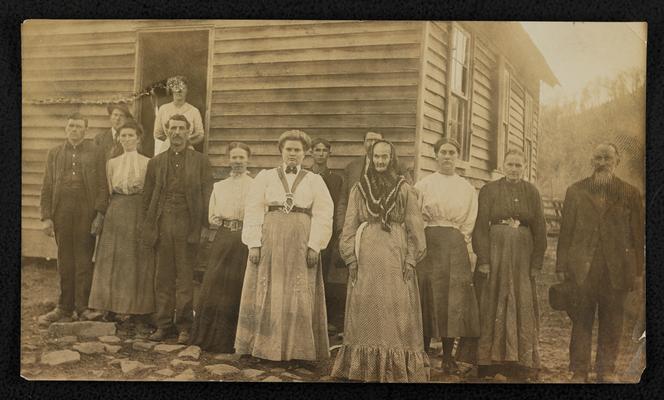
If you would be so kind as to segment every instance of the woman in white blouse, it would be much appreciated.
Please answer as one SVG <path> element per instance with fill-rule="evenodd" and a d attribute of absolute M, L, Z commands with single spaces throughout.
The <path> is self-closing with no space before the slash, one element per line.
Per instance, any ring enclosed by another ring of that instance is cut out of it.
<path fill-rule="evenodd" d="M 167 125 L 170 117 L 177 114 L 184 115 L 189 122 L 189 146 L 195 146 L 202 142 L 204 138 L 204 131 L 201 113 L 197 108 L 186 101 L 188 89 L 188 84 L 187 79 L 183 76 L 175 76 L 167 80 L 167 89 L 172 95 L 173 101 L 162 105 L 158 110 L 155 121 L 153 134 L 155 139 L 155 155 L 167 150 L 170 146 L 166 133 L 168 129 Z"/>
<path fill-rule="evenodd" d="M 327 247 L 332 231 L 333 202 L 321 176 L 305 170 L 300 166 L 312 141 L 306 133 L 294 130 L 284 132 L 279 139 L 278 146 L 284 163 L 276 168 L 261 171 L 252 182 L 246 204 L 242 240 L 249 248 L 249 258 L 243 286 L 235 345 L 236 353 L 276 361 L 296 359 L 312 361 L 329 357 L 325 300 L 319 251 Z"/>
<path fill-rule="evenodd" d="M 427 256 L 417 268 L 423 319 L 425 351 L 429 351 L 430 338 L 441 338 L 443 347 L 443 371 L 449 373 L 458 373 L 458 368 L 452 354 L 455 338 L 471 338 L 479 336 L 479 318 L 468 248 L 477 214 L 478 202 L 475 188 L 466 180 L 455 173 L 456 162 L 460 151 L 460 145 L 452 138 L 442 138 L 434 146 L 439 169 L 418 182 L 415 186 L 419 193 L 422 204 L 422 212 L 426 227 Z"/>
<path fill-rule="evenodd" d="M 89 308 L 107 312 L 104 319 L 113 320 L 118 313 L 122 316 L 132 315 L 135 321 L 137 333 L 142 334 L 148 333 L 147 316 L 155 311 L 153 282 L 154 278 L 154 266 L 146 258 L 147 252 L 139 242 L 139 227 L 142 222 L 142 192 L 149 159 L 136 151 L 143 135 L 142 127 L 132 120 L 127 122 L 118 129 L 118 140 L 122 147 L 123 153 L 107 162 L 106 168 L 110 198 L 110 203 L 105 216 L 102 233 L 97 248 L 94 273 L 89 300 Z"/>
<path fill-rule="evenodd" d="M 191 343 L 197 345 L 206 351 L 226 353 L 233 353 L 235 335 L 241 294 L 248 254 L 248 250 L 241 239 L 246 199 L 249 188 L 253 180 L 248 174 L 247 167 L 251 151 L 245 143 L 233 142 L 228 145 L 228 153 L 231 170 L 229 178 L 215 183 L 209 204 L 209 224 L 213 232 L 208 239 L 212 241 L 207 266 L 200 293 L 191 334 Z"/>

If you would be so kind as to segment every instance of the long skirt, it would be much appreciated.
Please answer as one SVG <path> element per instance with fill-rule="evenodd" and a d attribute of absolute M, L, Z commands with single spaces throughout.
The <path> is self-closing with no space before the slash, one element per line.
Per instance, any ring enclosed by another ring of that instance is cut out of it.
<path fill-rule="evenodd" d="M 417 277 L 404 281 L 403 273 L 406 249 L 406 232 L 402 225 L 393 224 L 390 232 L 383 231 L 380 223 L 368 223 L 356 241 L 360 246 L 358 261 L 358 275 L 355 285 L 348 283 L 343 344 L 338 353 L 331 374 L 331 376 L 355 380 L 387 382 L 426 382 L 429 378 L 429 358 L 423 350 L 423 335 L 420 302 Z"/>
<path fill-rule="evenodd" d="M 88 304 L 90 308 L 122 314 L 147 314 L 155 312 L 154 279 L 154 264 L 147 248 L 139 243 L 138 228 L 140 222 L 140 212 L 142 205 L 142 196 L 138 194 L 131 195 L 113 194 L 104 220 L 103 229 L 98 244 L 91 290 Z"/>
<path fill-rule="evenodd" d="M 266 213 L 262 230 L 262 244 L 259 265 L 255 265 L 248 261 L 243 284 L 235 345 L 236 354 L 250 354 L 255 357 L 276 361 L 282 361 L 294 359 L 314 361 L 329 358 L 329 341 L 327 333 L 327 319 L 321 262 L 309 269 L 306 260 L 310 230 L 311 216 L 302 213 L 274 211 Z"/>
<path fill-rule="evenodd" d="M 508 364 L 516 363 L 521 366 L 531 368 L 540 368 L 539 343 L 539 307 L 535 282 L 531 275 L 531 255 L 533 247 L 533 240 L 529 228 L 523 226 L 518 228 L 502 225 L 493 225 L 490 231 L 490 239 L 491 243 L 490 258 L 491 267 L 488 279 L 478 280 L 481 336 L 475 341 L 476 345 L 471 347 L 473 340 L 461 344 L 460 349 L 464 361 L 473 362 L 479 365 Z"/>
<path fill-rule="evenodd" d="M 231 231 L 222 227 L 217 231 L 214 241 L 211 246 L 206 270 L 200 292 L 191 334 L 191 343 L 198 346 L 207 351 L 229 353 L 233 352 L 242 288 L 249 249 L 241 242 L 241 231 Z"/>
<path fill-rule="evenodd" d="M 478 337 L 480 333 L 478 304 L 473 283 L 469 254 L 463 236 L 459 230 L 451 227 L 427 227 L 425 231 L 427 244 L 427 256 L 417 267 L 418 278 L 423 319 L 424 337 L 437 338 Z"/>

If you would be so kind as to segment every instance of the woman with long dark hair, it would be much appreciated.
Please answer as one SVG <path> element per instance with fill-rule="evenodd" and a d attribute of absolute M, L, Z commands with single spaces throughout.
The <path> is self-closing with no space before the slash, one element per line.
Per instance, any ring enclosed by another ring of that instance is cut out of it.
<path fill-rule="evenodd" d="M 343 344 L 338 353 L 331 373 L 333 377 L 365 381 L 396 382 L 426 382 L 429 378 L 429 358 L 423 350 L 422 320 L 417 279 L 414 269 L 425 253 L 424 227 L 416 193 L 397 172 L 397 157 L 393 144 L 380 139 L 372 146 L 369 157 L 370 163 L 364 175 L 351 191 L 342 235 L 340 239 L 340 252 L 349 269 L 349 281 L 346 306 Z"/>

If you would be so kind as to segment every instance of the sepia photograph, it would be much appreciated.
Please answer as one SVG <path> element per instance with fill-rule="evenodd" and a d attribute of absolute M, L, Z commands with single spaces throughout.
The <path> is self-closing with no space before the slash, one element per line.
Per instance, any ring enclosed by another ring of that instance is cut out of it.
<path fill-rule="evenodd" d="M 639 383 L 646 367 L 645 247 L 646 69 L 648 27 L 646 22 L 408 21 L 389 20 L 30 20 L 21 25 L 21 166 L 20 375 L 30 381 L 219 381 L 232 382 L 628 384 Z"/>

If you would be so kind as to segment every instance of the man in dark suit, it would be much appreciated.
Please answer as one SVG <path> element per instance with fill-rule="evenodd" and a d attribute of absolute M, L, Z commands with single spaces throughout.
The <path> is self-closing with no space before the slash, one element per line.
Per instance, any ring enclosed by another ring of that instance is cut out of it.
<path fill-rule="evenodd" d="M 148 339 L 155 341 L 162 341 L 174 333 L 174 325 L 179 332 L 178 343 L 184 344 L 189 341 L 189 332 L 193 317 L 193 274 L 196 255 L 202 232 L 206 236 L 208 224 L 208 205 L 213 183 L 210 164 L 207 156 L 188 148 L 189 121 L 182 115 L 177 114 L 170 117 L 167 124 L 167 135 L 170 141 L 170 149 L 152 158 L 148 164 L 143 196 L 143 207 L 145 214 L 142 236 L 144 242 L 155 251 L 156 266 L 155 279 L 156 319 L 157 329 Z"/>
<path fill-rule="evenodd" d="M 615 176 L 614 171 L 620 160 L 617 147 L 609 143 L 596 146 L 591 161 L 594 171 L 592 176 L 575 183 L 568 188 L 564 202 L 562 220 L 557 252 L 557 270 L 560 279 L 567 279 L 575 283 L 577 290 L 577 308 L 570 314 L 573 323 L 570 345 L 570 369 L 573 373 L 572 382 L 586 382 L 590 369 L 592 334 L 596 308 L 598 308 L 599 328 L 595 370 L 599 382 L 616 382 L 615 367 L 623 326 L 624 301 L 628 292 L 634 289 L 638 278 L 644 273 L 644 221 L 642 199 L 638 190 Z"/>
<path fill-rule="evenodd" d="M 365 155 L 357 158 L 349 163 L 344 170 L 343 178 L 342 193 L 339 197 L 339 204 L 335 211 L 334 221 L 342 230 L 344 222 L 348 201 L 352 187 L 358 182 L 364 173 L 369 162 L 368 157 L 369 152 L 374 143 L 378 140 L 383 139 L 382 133 L 366 132 L 364 140 Z M 406 168 L 400 163 L 398 166 L 398 173 L 404 176 L 407 182 L 412 185 L 413 181 L 412 171 Z"/>
<path fill-rule="evenodd" d="M 329 141 L 321 138 L 314 138 L 311 143 L 312 155 L 314 162 L 311 170 L 322 177 L 326 185 L 332 199 L 336 213 L 342 191 L 343 179 L 340 175 L 330 171 L 327 164 L 331 151 L 331 145 Z M 331 290 L 329 290 L 329 271 L 334 266 L 336 258 L 335 255 L 338 251 L 338 235 L 342 227 L 337 224 L 338 220 L 333 220 L 333 225 L 332 236 L 326 249 L 321 251 L 321 258 L 323 275 L 323 279 L 326 291 L 326 301 L 328 321 L 334 320 L 338 313 L 332 311 L 331 307 L 332 299 L 330 298 Z M 328 322 L 328 330 L 331 334 L 336 331 L 336 327 Z M 339 310 L 342 314 L 344 310 Z M 344 321 L 342 316 L 341 321 Z"/>
<path fill-rule="evenodd" d="M 75 312 L 80 320 L 93 319 L 92 313 L 87 307 L 93 272 L 92 258 L 95 242 L 94 235 L 100 233 L 107 202 L 103 157 L 98 148 L 90 141 L 84 139 L 89 120 L 80 114 L 76 113 L 69 116 L 65 127 L 66 137 L 65 143 L 52 149 L 48 153 L 41 195 L 41 218 L 43 222 L 45 234 L 55 238 L 58 248 L 58 273 L 60 277 L 60 295 L 57 308 L 39 318 L 39 325 L 47 326 L 54 322 L 71 322 Z"/>
<path fill-rule="evenodd" d="M 97 134 L 94 139 L 94 143 L 102 149 L 106 161 L 111 158 L 122 153 L 122 149 L 117 139 L 118 129 L 128 120 L 134 119 L 126 104 L 112 104 L 107 107 L 111 126 L 110 129 Z"/>

